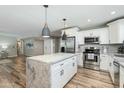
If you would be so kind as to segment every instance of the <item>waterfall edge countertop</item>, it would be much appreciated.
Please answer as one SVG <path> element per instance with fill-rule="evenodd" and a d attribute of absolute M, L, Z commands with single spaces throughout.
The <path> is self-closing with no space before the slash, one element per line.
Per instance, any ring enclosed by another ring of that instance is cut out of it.
<path fill-rule="evenodd" d="M 121 66 L 124 68 L 124 62 L 118 62 L 120 65 Z"/>
<path fill-rule="evenodd" d="M 64 60 L 70 58 L 74 56 L 79 55 L 78 53 L 73 54 L 75 53 L 53 53 L 53 54 L 39 55 L 40 56 L 27 57 L 27 60 L 35 60 L 39 62 L 43 62 L 49 64 L 55 64 L 56 63 Z"/>
<path fill-rule="evenodd" d="M 124 54 L 115 54 L 114 58 L 117 62 L 118 64 L 119 62 L 120 66 L 124 67 Z"/>

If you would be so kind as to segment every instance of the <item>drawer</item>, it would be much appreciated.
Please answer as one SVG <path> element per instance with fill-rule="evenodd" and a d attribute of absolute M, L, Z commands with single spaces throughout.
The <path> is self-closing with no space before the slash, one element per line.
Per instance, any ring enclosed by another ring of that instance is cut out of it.
<path fill-rule="evenodd" d="M 76 62 L 77 61 L 77 57 L 75 56 L 70 58 L 69 58 L 57 63 L 52 65 L 52 68 L 56 69 L 59 68 L 63 67 L 65 63 L 66 64 L 68 62 Z"/>

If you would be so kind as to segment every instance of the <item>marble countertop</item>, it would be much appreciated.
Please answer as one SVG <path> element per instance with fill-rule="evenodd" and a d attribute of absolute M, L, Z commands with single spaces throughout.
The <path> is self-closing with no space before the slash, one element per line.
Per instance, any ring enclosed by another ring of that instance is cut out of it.
<path fill-rule="evenodd" d="M 124 62 L 119 62 L 120 66 L 122 66 L 124 69 Z"/>
<path fill-rule="evenodd" d="M 78 53 L 73 54 L 75 53 L 55 53 L 53 54 L 40 55 L 38 56 L 28 57 L 27 60 L 35 60 L 39 62 L 45 62 L 43 63 L 53 64 L 64 60 L 70 58 L 74 56 L 79 55 Z"/>
<path fill-rule="evenodd" d="M 124 57 L 124 54 L 122 54 L 116 53 L 115 56 L 120 57 Z"/>

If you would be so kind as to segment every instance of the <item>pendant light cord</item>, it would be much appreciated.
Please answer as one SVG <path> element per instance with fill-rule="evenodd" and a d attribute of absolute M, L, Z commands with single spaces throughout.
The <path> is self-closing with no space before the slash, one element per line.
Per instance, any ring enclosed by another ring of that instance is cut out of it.
<path fill-rule="evenodd" d="M 65 28 L 65 19 L 64 21 L 64 30 Z"/>
<path fill-rule="evenodd" d="M 66 19 L 65 18 L 63 19 L 64 23 L 64 33 L 65 31 L 65 30 L 66 26 L 65 28 L 66 22 L 65 24 Z"/>
<path fill-rule="evenodd" d="M 47 24 L 47 8 L 45 8 L 45 24 Z"/>

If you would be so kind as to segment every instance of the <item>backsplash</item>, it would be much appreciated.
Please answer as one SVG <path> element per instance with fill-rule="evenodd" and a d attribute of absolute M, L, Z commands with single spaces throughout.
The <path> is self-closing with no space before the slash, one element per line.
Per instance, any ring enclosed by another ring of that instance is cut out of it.
<path fill-rule="evenodd" d="M 85 45 L 79 46 L 79 52 L 82 52 L 86 49 L 84 48 L 90 47 L 94 47 L 100 49 L 100 53 L 102 54 L 111 53 L 117 53 L 118 51 L 118 47 L 119 47 L 123 44 L 117 44 L 103 45 L 97 45 L 93 44 L 95 45 Z"/>

